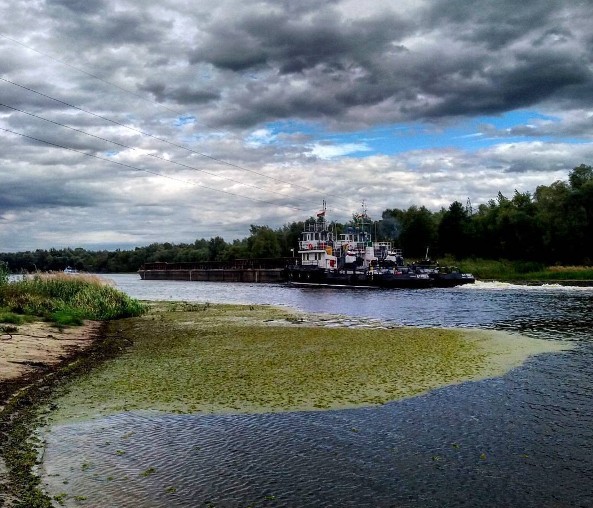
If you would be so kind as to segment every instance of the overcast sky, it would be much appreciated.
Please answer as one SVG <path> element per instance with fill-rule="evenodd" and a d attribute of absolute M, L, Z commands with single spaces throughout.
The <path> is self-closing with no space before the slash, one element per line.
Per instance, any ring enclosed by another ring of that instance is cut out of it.
<path fill-rule="evenodd" d="M 222 235 L 227 241 L 248 236 L 250 224 L 277 226 L 312 216 L 326 199 L 329 218 L 344 221 L 360 210 L 363 199 L 374 219 L 386 208 L 407 208 L 415 203 L 436 210 L 456 200 L 476 206 L 502 193 L 508 196 L 565 179 L 574 166 L 593 163 L 593 9 L 590 1 L 525 0 L 368 0 L 275 0 L 254 2 L 247 0 L 141 0 L 0 0 L 0 252 L 69 247 L 124 249 L 164 241 L 176 243 Z"/>

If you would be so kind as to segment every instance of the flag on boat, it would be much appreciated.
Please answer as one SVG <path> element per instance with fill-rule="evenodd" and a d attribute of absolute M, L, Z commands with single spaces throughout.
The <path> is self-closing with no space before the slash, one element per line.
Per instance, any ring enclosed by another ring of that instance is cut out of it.
<path fill-rule="evenodd" d="M 322 211 L 318 213 L 317 212 L 317 217 L 324 217 L 325 215 L 325 210 Z"/>

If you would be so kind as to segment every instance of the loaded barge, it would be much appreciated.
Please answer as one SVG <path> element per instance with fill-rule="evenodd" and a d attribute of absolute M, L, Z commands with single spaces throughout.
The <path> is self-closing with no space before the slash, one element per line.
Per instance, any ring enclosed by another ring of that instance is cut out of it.
<path fill-rule="evenodd" d="M 427 259 L 417 263 L 405 264 L 401 249 L 393 249 L 390 242 L 372 242 L 370 223 L 364 209 L 362 214 L 356 215 L 353 225 L 347 227 L 345 232 L 338 235 L 334 230 L 334 226 L 326 221 L 326 208 L 324 202 L 322 211 L 317 214 L 317 219 L 307 221 L 298 244 L 298 258 L 236 260 L 228 262 L 176 263 L 157 262 L 144 264 L 138 271 L 142 280 L 171 280 L 260 283 L 288 282 L 293 285 L 396 288 L 417 289 L 435 287 L 451 287 L 476 282 L 472 274 L 461 273 L 457 268 L 443 267 Z"/>
<path fill-rule="evenodd" d="M 287 281 L 286 272 L 286 266 L 293 262 L 292 258 L 280 258 L 278 259 L 261 259 L 251 260 L 241 259 L 228 262 L 205 262 L 197 263 L 187 262 L 175 263 L 159 262 L 145 263 L 138 271 L 142 280 L 173 280 L 196 281 L 231 282 L 266 283 L 281 282 Z"/>

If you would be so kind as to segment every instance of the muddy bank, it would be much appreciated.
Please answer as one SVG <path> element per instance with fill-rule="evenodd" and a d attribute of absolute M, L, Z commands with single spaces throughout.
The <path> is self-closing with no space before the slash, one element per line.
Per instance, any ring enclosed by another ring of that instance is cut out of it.
<path fill-rule="evenodd" d="M 81 327 L 57 327 L 45 322 L 36 322 L 18 326 L 16 331 L 1 334 L 0 343 L 0 507 L 9 506 L 33 508 L 52 506 L 48 498 L 37 489 L 39 480 L 34 471 L 38 461 L 39 441 L 35 436 L 35 429 L 44 424 L 48 409 L 45 405 L 52 396 L 52 390 L 58 385 L 73 376 L 93 369 L 96 364 L 122 350 L 120 345 L 113 345 L 113 341 L 106 339 L 106 323 L 89 321 Z"/>
<path fill-rule="evenodd" d="M 87 321 L 83 326 L 73 327 L 57 327 L 51 323 L 38 321 L 20 325 L 11 333 L 3 332 L 0 336 L 0 411 L 11 395 L 19 389 L 39 379 L 59 366 L 72 360 L 89 347 L 98 336 L 101 322 Z"/>

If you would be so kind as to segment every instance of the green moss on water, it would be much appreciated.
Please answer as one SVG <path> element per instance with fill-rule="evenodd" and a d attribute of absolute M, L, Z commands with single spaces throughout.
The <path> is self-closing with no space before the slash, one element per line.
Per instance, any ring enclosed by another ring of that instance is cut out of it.
<path fill-rule="evenodd" d="M 485 339 L 468 337 L 471 332 L 445 329 L 410 328 L 383 328 L 371 323 L 364 327 L 340 327 L 340 320 L 299 315 L 286 310 L 261 306 L 162 304 L 153 306 L 149 315 L 118 322 L 111 326 L 130 343 L 125 353 L 73 382 L 58 401 L 57 419 L 83 417 L 134 410 L 158 410 L 174 412 L 251 412 L 335 408 L 377 404 L 418 394 L 437 387 L 491 374 L 491 351 L 482 346 Z"/>

